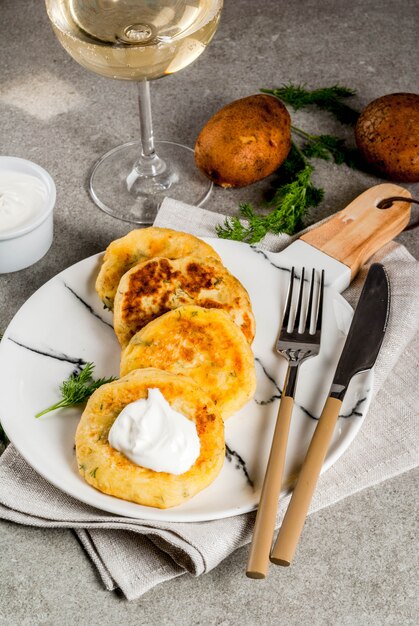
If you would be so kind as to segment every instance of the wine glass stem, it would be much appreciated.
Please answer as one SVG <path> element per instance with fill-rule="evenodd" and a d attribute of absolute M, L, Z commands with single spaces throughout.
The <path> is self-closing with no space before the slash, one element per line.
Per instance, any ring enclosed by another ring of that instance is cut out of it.
<path fill-rule="evenodd" d="M 139 177 L 146 178 L 155 177 L 167 170 L 167 163 L 156 154 L 154 143 L 152 118 L 149 81 L 138 81 L 138 97 L 140 122 L 141 144 L 142 144 L 141 155 L 134 165 L 133 169 L 128 176 L 127 181 L 128 188 L 131 189 L 133 183 Z"/>
<path fill-rule="evenodd" d="M 150 88 L 148 80 L 138 81 L 138 94 L 139 110 L 141 134 L 142 150 L 142 156 L 151 157 L 155 154 L 152 117 L 151 108 Z"/>

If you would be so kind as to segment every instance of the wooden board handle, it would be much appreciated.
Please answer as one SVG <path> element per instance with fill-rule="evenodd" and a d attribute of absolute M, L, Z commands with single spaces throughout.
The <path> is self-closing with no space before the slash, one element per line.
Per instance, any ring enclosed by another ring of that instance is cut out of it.
<path fill-rule="evenodd" d="M 301 237 L 302 240 L 349 267 L 351 271 L 352 278 L 356 275 L 360 268 L 377 250 L 397 236 L 409 222 L 411 204 L 404 202 L 394 202 L 390 209 L 379 209 L 375 206 L 380 200 L 393 196 L 411 197 L 410 192 L 404 188 L 390 183 L 386 183 L 372 187 L 357 197 L 344 209 L 316 228 L 312 229 Z"/>
<path fill-rule="evenodd" d="M 267 575 L 269 563 L 269 557 L 272 544 L 279 498 L 291 417 L 294 404 L 293 398 L 284 395 L 281 400 L 267 468 L 264 480 L 255 525 L 246 574 L 249 578 L 263 579 Z"/>
<path fill-rule="evenodd" d="M 296 549 L 304 524 L 312 498 L 330 443 L 335 427 L 342 401 L 334 398 L 329 397 L 323 410 L 312 439 L 305 458 L 279 533 L 270 557 L 271 561 L 276 564 L 286 566 L 290 565 Z"/>

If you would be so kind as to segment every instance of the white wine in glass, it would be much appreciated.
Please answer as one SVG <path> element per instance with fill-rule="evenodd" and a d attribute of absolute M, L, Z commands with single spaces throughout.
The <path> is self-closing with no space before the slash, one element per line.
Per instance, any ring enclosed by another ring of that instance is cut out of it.
<path fill-rule="evenodd" d="M 215 33 L 221 12 L 223 0 L 93 0 L 89 2 L 78 0 L 46 0 L 47 12 L 57 38 L 69 54 L 86 69 L 106 77 L 138 82 L 141 140 L 126 143 L 113 149 L 98 160 L 90 178 L 90 192 L 94 201 L 101 209 L 117 218 L 140 224 L 151 224 L 164 197 L 168 196 L 193 204 L 202 204 L 210 193 L 211 184 L 195 167 L 192 148 L 168 141 L 154 142 L 150 104 L 149 81 L 177 72 L 191 63 L 203 52 Z"/>

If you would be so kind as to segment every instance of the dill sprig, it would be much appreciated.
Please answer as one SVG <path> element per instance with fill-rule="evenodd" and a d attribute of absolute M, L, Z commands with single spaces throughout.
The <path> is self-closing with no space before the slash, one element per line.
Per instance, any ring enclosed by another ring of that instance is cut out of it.
<path fill-rule="evenodd" d="M 290 180 L 277 188 L 272 198 L 266 205 L 273 210 L 266 215 L 257 215 L 251 204 L 241 204 L 239 208 L 239 217 L 226 218 L 223 225 L 218 225 L 216 229 L 217 235 L 222 238 L 244 241 L 251 244 L 259 241 L 269 232 L 276 234 L 283 233 L 292 234 L 303 227 L 303 217 L 310 208 L 318 206 L 322 199 L 324 194 L 323 190 L 314 186 L 311 179 L 313 168 L 295 143 L 293 143 L 290 153 L 283 166 L 285 176 Z M 246 220 L 246 224 L 242 224 L 241 219 Z"/>
<path fill-rule="evenodd" d="M 313 135 L 293 125 L 291 127 L 293 135 L 298 137 L 298 143 L 292 142 L 289 155 L 278 171 L 278 185 L 271 200 L 264 205 L 272 209 L 268 214 L 258 215 L 251 204 L 240 204 L 239 209 L 239 216 L 226 218 L 224 222 L 216 227 L 218 237 L 253 243 L 257 243 L 269 232 L 276 234 L 282 233 L 293 234 L 304 226 L 303 218 L 309 210 L 319 205 L 324 196 L 324 190 L 315 186 L 312 181 L 313 167 L 311 159 L 331 160 L 338 165 L 345 164 L 352 168 L 359 167 L 359 158 L 356 150 L 347 146 L 344 139 L 329 134 Z M 312 105 L 332 113 L 341 123 L 354 124 L 360 114 L 347 105 L 343 100 L 355 95 L 355 91 L 339 85 L 312 90 L 300 85 L 284 85 L 276 89 L 261 89 L 261 92 L 275 96 L 296 110 Z"/>
<path fill-rule="evenodd" d="M 339 85 L 311 90 L 308 90 L 305 85 L 297 85 L 285 84 L 280 87 L 275 89 L 261 89 L 261 92 L 273 95 L 292 107 L 297 111 L 310 105 L 332 113 L 341 124 L 355 125 L 360 113 L 344 102 L 348 98 L 357 95 L 355 91 Z"/>
<path fill-rule="evenodd" d="M 62 398 L 56 403 L 36 414 L 35 417 L 38 418 L 51 411 L 62 408 L 78 405 L 87 400 L 95 390 L 104 384 L 114 381 L 116 377 L 93 379 L 94 364 L 90 362 L 85 365 L 79 373 L 72 373 L 69 378 L 62 382 L 59 388 Z"/>
<path fill-rule="evenodd" d="M 344 163 L 350 167 L 355 168 L 358 162 L 356 149 L 348 147 L 344 139 L 331 135 L 326 134 L 318 135 L 312 135 L 293 125 L 292 126 L 292 131 L 304 139 L 304 142 L 300 149 L 307 158 L 319 158 L 328 161 L 333 160 L 336 164 L 340 165 Z"/>

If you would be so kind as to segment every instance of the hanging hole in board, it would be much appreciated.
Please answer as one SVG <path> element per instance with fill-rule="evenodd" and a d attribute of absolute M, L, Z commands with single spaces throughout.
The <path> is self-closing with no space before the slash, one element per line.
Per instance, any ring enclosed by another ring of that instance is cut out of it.
<path fill-rule="evenodd" d="M 418 199 L 402 197 L 403 196 L 392 196 L 392 197 L 381 199 L 376 205 L 377 208 L 383 210 L 391 208 L 394 202 L 406 202 L 415 204 L 419 204 L 419 200 Z M 409 224 L 404 228 L 403 232 L 415 229 L 419 226 L 419 219 L 415 223 Z"/>

